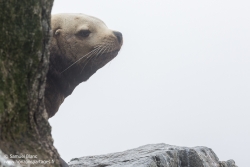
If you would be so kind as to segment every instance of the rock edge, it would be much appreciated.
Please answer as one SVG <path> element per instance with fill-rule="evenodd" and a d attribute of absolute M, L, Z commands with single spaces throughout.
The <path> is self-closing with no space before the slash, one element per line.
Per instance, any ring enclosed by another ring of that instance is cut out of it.
<path fill-rule="evenodd" d="M 236 167 L 234 160 L 223 161 L 219 161 L 219 159 L 213 151 L 212 149 L 205 147 L 200 147 L 202 146 L 187 148 L 189 147 L 182 147 L 169 145 L 161 143 L 163 144 L 151 144 L 143 146 L 133 149 L 122 152 L 107 154 L 105 155 L 89 156 L 78 158 L 74 158 L 68 163 L 70 167 Z"/>

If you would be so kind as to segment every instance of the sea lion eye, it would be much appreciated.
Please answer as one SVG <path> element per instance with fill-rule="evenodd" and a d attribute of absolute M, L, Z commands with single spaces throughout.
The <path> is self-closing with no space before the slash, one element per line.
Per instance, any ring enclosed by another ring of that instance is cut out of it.
<path fill-rule="evenodd" d="M 79 35 L 82 37 L 88 37 L 89 36 L 91 32 L 88 30 L 80 30 L 78 34 Z"/>

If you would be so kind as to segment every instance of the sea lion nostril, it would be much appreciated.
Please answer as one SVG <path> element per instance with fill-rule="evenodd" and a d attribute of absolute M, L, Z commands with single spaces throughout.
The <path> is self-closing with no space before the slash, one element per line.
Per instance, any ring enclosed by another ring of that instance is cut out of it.
<path fill-rule="evenodd" d="M 117 31 L 113 31 L 114 35 L 116 36 L 119 43 L 120 44 L 121 44 L 123 39 L 122 35 L 123 34 Z"/>

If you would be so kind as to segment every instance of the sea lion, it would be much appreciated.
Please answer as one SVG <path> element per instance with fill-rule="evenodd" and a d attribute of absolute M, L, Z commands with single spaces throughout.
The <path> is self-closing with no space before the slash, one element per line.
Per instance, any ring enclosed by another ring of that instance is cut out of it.
<path fill-rule="evenodd" d="M 108 29 L 104 22 L 97 18 L 82 14 L 56 14 L 52 15 L 51 22 L 52 31 L 53 35 L 51 40 L 50 49 L 50 61 L 45 90 L 45 105 L 48 115 L 48 119 L 55 115 L 65 98 L 70 95 L 78 84 L 89 79 L 97 70 L 101 68 L 115 57 L 118 53 L 123 43 L 123 38 L 120 32 Z"/>

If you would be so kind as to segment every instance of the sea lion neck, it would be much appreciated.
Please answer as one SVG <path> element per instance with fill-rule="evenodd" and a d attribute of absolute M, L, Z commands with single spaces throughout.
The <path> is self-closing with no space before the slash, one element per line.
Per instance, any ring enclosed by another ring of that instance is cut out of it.
<path fill-rule="evenodd" d="M 47 74 L 46 86 L 45 93 L 46 106 L 47 110 L 49 109 L 49 112 L 48 112 L 49 118 L 53 116 L 58 110 L 60 106 L 64 100 L 67 96 L 71 95 L 77 85 L 78 85 L 82 82 L 87 81 L 91 75 L 92 75 L 96 72 L 98 68 L 93 68 L 93 66 L 88 65 L 84 66 L 77 64 L 73 64 L 75 65 L 71 66 L 73 62 L 66 57 L 66 56 L 54 54 L 51 54 L 50 61 L 49 70 Z M 67 68 L 69 68 L 65 71 L 63 71 Z"/>
<path fill-rule="evenodd" d="M 77 85 L 84 81 L 88 80 L 85 76 L 86 74 L 81 72 L 81 67 L 77 64 L 76 64 L 71 67 L 70 66 L 73 64 L 72 60 L 71 60 L 66 57 L 68 56 L 52 54 L 50 59 L 50 63 L 49 70 L 47 77 L 47 84 L 49 85 L 53 85 L 53 88 L 59 91 L 60 95 L 64 97 L 65 98 L 71 94 Z M 69 69 L 66 68 L 70 67 Z M 63 70 L 67 69 L 66 71 Z"/>
<path fill-rule="evenodd" d="M 49 111 L 48 114 L 49 118 L 53 116 L 58 110 L 60 106 L 66 97 L 70 95 L 78 84 L 80 83 L 79 79 L 77 79 L 75 73 L 74 75 L 70 74 L 74 71 L 76 71 L 76 67 L 72 67 L 71 69 L 64 73 L 61 73 L 63 69 L 70 65 L 70 61 L 68 60 L 61 60 L 66 58 L 65 57 L 60 55 L 52 54 L 51 53 L 50 61 L 49 70 L 47 74 L 46 87 L 45 92 L 45 96 L 46 110 Z"/>

